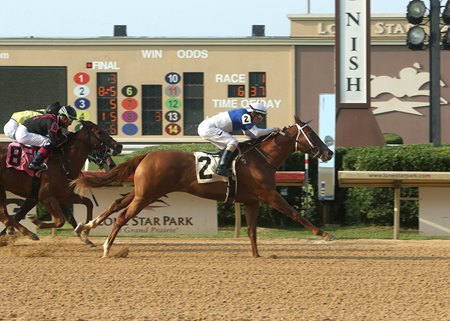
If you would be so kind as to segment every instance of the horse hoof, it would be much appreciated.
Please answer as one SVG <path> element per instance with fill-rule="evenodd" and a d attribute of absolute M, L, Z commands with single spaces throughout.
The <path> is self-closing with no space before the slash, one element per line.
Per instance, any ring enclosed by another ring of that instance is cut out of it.
<path fill-rule="evenodd" d="M 325 236 L 325 241 L 333 241 L 337 239 L 334 235 L 327 233 Z"/>
<path fill-rule="evenodd" d="M 29 238 L 34 241 L 38 241 L 41 239 L 35 234 L 31 234 Z"/>
<path fill-rule="evenodd" d="M 26 218 L 30 220 L 30 221 L 34 223 L 34 222 L 38 222 L 38 218 L 36 214 L 34 213 L 28 213 L 26 216 Z"/>
<path fill-rule="evenodd" d="M 96 247 L 96 246 L 92 241 L 88 240 L 84 241 L 85 244 L 90 247 Z"/>
<path fill-rule="evenodd" d="M 77 235 L 80 235 L 83 230 L 83 229 L 85 225 L 83 222 L 80 222 L 74 230 Z"/>
<path fill-rule="evenodd" d="M 79 233 L 79 236 L 82 241 L 83 242 L 85 243 L 89 241 L 88 236 L 89 238 L 89 234 L 85 231 L 81 231 L 81 233 Z"/>

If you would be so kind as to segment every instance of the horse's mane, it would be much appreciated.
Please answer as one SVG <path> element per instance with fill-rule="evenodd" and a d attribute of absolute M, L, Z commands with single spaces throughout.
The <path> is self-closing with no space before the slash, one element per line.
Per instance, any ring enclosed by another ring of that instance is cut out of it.
<path fill-rule="evenodd" d="M 65 141 L 60 145 L 58 147 L 59 150 L 65 150 L 70 146 L 71 146 L 78 136 L 79 133 L 85 130 L 91 130 L 89 129 L 93 127 L 92 125 L 95 124 L 89 121 L 87 121 L 79 120 L 82 125 L 82 127 L 78 130 L 74 132 L 66 132 L 67 140 Z"/>
<path fill-rule="evenodd" d="M 261 136 L 255 139 L 252 139 L 248 140 L 238 143 L 238 147 L 241 152 L 245 151 L 258 145 L 264 141 L 269 136 L 273 134 L 266 134 L 268 135 Z"/>

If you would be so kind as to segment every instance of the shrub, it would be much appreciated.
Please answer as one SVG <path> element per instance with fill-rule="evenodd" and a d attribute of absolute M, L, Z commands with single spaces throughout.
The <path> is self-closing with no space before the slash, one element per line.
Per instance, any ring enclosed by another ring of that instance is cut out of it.
<path fill-rule="evenodd" d="M 391 144 L 396 145 L 403 144 L 403 140 L 402 137 L 396 134 L 392 133 L 384 133 L 384 139 L 386 143 L 387 144 Z"/>

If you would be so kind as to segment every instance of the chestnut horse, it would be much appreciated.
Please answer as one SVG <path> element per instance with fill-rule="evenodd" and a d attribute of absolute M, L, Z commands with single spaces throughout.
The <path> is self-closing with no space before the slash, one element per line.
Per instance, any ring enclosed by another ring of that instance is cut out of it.
<path fill-rule="evenodd" d="M 111 247 L 121 227 L 148 205 L 156 201 L 161 197 L 172 192 L 186 192 L 201 197 L 221 201 L 225 199 L 227 184 L 223 182 L 216 182 L 205 184 L 198 184 L 195 171 L 195 159 L 193 154 L 176 151 L 156 151 L 137 156 L 125 163 L 120 164 L 116 168 L 102 176 L 89 176 L 79 177 L 71 183 L 79 188 L 98 187 L 121 183 L 134 174 L 134 191 L 117 200 L 102 214 L 86 225 L 80 223 L 79 230 L 88 230 L 96 226 L 112 213 L 121 209 L 126 208 L 119 215 L 111 232 L 103 246 L 104 250 L 103 257 L 107 257 Z M 275 189 L 275 172 L 288 157 L 292 153 L 297 150 L 307 153 L 326 162 L 332 158 L 333 153 L 307 124 L 295 117 L 295 124 L 286 128 L 279 132 L 271 134 L 256 145 L 240 144 L 240 154 L 236 162 L 237 188 L 235 200 L 244 204 L 247 221 L 247 230 L 251 245 L 253 257 L 259 257 L 256 237 L 257 219 L 260 202 L 267 204 L 308 228 L 313 234 L 321 236 L 326 240 L 335 240 L 334 236 L 317 228 L 297 212 Z"/>
<path fill-rule="evenodd" d="M 42 173 L 39 186 L 35 198 L 43 204 L 56 221 L 49 223 L 40 221 L 35 217 L 32 221 L 40 228 L 57 228 L 63 226 L 65 219 L 60 204 L 83 204 L 87 207 L 88 215 L 92 215 L 93 204 L 90 199 L 75 193 L 68 183 L 79 176 L 89 154 L 95 151 L 103 152 L 107 151 L 113 155 L 119 154 L 122 150 L 122 145 L 117 142 L 97 125 L 89 121 L 80 121 L 82 128 L 75 133 L 70 134 L 67 141 L 57 150 L 53 152 L 47 162 L 49 169 Z M 7 213 L 6 202 L 6 190 L 25 198 L 33 197 L 33 177 L 22 171 L 6 167 L 7 150 L 0 150 L 0 221 L 7 227 L 14 228 L 34 240 L 39 239 L 36 235 L 27 229 Z"/>

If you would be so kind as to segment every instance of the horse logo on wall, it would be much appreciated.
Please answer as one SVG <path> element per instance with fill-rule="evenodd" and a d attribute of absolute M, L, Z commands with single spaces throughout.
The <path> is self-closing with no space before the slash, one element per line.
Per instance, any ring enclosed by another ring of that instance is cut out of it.
<path fill-rule="evenodd" d="M 423 71 L 420 63 L 416 63 L 411 67 L 407 67 L 400 70 L 398 78 L 383 75 L 379 76 L 371 75 L 371 106 L 375 115 L 391 112 L 399 112 L 423 116 L 416 108 L 425 107 L 429 107 L 429 102 L 430 90 L 426 88 L 430 81 L 430 73 Z M 448 104 L 448 100 L 440 96 L 440 104 L 444 105 Z M 448 86 L 441 80 L 440 85 L 442 88 Z M 386 97 L 390 98 L 388 100 L 382 99 Z"/>

